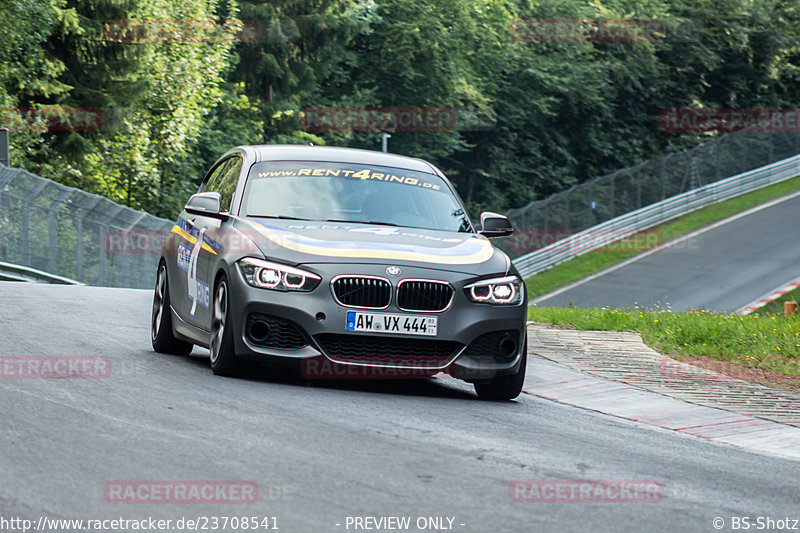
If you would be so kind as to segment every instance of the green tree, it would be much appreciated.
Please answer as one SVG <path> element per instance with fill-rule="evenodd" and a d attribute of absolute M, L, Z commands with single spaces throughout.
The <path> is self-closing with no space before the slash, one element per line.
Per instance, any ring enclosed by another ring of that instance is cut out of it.
<path fill-rule="evenodd" d="M 15 165 L 24 165 L 30 162 L 38 151 L 47 149 L 44 133 L 46 128 L 41 117 L 37 120 L 35 114 L 19 110 L 38 106 L 41 100 L 51 99 L 70 90 L 70 86 L 59 79 L 66 69 L 63 63 L 47 54 L 44 45 L 56 27 L 74 25 L 76 21 L 74 11 L 64 8 L 65 2 L 60 0 L 37 1 L 33 0 L 4 0 L 2 14 L 0 18 L 0 123 L 14 132 L 11 138 L 11 157 Z"/>
<path fill-rule="evenodd" d="M 306 131 L 303 110 L 317 107 L 374 107 L 447 108 L 457 114 L 455 125 L 440 131 L 391 131 L 390 151 L 430 159 L 451 177 L 474 214 L 483 209 L 505 210 L 612 171 L 712 138 L 716 133 L 674 133 L 660 130 L 658 117 L 664 108 L 794 107 L 800 95 L 800 29 L 796 0 L 594 0 L 278 0 L 267 2 L 224 0 L 4 0 L 4 17 L 0 22 L 0 103 L 7 124 L 13 108 L 41 108 L 57 113 L 68 108 L 97 108 L 103 111 L 103 127 L 95 131 L 47 131 L 43 123 L 13 133 L 15 163 L 41 174 L 162 215 L 172 216 L 214 160 L 232 145 L 268 142 L 331 144 L 378 149 L 381 131 Z M 552 19 L 655 19 L 666 25 L 667 38 L 629 42 L 537 42 L 518 38 L 515 20 Z M 196 23 L 188 32 L 185 21 Z"/>
<path fill-rule="evenodd" d="M 59 78 L 72 88 L 59 95 L 54 102 L 64 107 L 97 108 L 103 111 L 103 128 L 98 131 L 55 132 L 50 135 L 53 148 L 37 170 L 44 175 L 105 195 L 117 201 L 161 215 L 173 216 L 204 172 L 202 164 L 197 164 L 193 152 L 205 125 L 204 120 L 225 98 L 224 79 L 234 60 L 235 35 L 241 28 L 234 1 L 191 0 L 178 3 L 162 0 L 117 2 L 109 0 L 73 2 L 69 7 L 77 15 L 78 25 L 58 25 L 48 41 L 48 52 L 67 67 Z"/>
<path fill-rule="evenodd" d="M 356 53 L 347 48 L 356 34 L 368 30 L 375 3 L 350 0 L 280 0 L 272 3 L 241 1 L 241 18 L 256 25 L 257 35 L 253 42 L 242 42 L 238 48 L 239 60 L 230 80 L 244 84 L 247 96 L 260 110 L 264 126 L 263 140 L 272 143 L 324 143 L 320 137 L 302 130 L 302 108 L 313 101 L 317 105 L 324 104 L 318 97 L 322 87 L 335 87 L 347 82 L 344 66 L 357 60 Z"/>

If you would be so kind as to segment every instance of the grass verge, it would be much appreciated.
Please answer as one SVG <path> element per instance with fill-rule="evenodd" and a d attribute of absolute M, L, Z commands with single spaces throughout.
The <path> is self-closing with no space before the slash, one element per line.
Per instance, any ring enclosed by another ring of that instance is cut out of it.
<path fill-rule="evenodd" d="M 782 315 L 784 311 L 784 302 L 789 301 L 800 302 L 800 288 L 797 288 L 782 295 L 778 298 L 767 304 L 758 310 L 759 314 Z"/>
<path fill-rule="evenodd" d="M 800 376 L 800 316 L 766 315 L 760 312 L 745 316 L 717 314 L 709 311 L 694 311 L 679 313 L 666 312 L 659 309 L 564 308 L 533 307 L 529 308 L 529 320 L 586 330 L 634 331 L 639 333 L 646 344 L 659 352 L 680 359 L 706 358 L 727 363 L 731 363 L 766 374 L 782 376 Z"/>
<path fill-rule="evenodd" d="M 683 236 L 696 230 L 756 206 L 796 191 L 800 189 L 800 176 L 735 198 L 708 206 L 630 237 L 565 262 L 533 276 L 525 280 L 529 298 L 533 299 L 580 280 L 673 239 Z"/>

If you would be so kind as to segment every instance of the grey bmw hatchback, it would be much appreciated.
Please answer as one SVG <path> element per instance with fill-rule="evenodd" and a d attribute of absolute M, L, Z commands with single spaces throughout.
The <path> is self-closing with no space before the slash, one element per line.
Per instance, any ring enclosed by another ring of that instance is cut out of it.
<path fill-rule="evenodd" d="M 454 188 L 440 170 L 422 159 L 348 148 L 285 145 L 240 146 L 224 154 L 204 177 L 198 193 L 192 195 L 167 237 L 158 265 L 151 324 L 152 346 L 159 353 L 188 354 L 195 344 L 209 349 L 212 372 L 221 375 L 242 375 L 251 360 L 263 364 L 293 364 L 305 369 L 340 368 L 351 370 L 331 376 L 431 376 L 442 373 L 474 384 L 478 397 L 497 400 L 517 398 L 522 389 L 526 366 L 526 321 L 527 299 L 522 280 L 506 254 L 492 245 L 489 238 L 509 235 L 513 231 L 507 217 L 484 211 L 479 229 L 474 226 Z"/>

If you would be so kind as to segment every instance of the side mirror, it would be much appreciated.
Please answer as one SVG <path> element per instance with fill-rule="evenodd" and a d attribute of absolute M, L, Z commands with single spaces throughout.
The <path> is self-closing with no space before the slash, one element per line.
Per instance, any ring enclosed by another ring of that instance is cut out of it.
<path fill-rule="evenodd" d="M 217 192 L 200 192 L 192 195 L 185 206 L 185 211 L 191 214 L 219 218 L 224 218 L 220 212 L 221 206 L 221 195 Z"/>
<path fill-rule="evenodd" d="M 514 230 L 508 218 L 502 215 L 489 211 L 481 213 L 481 225 L 482 229 L 478 232 L 487 237 L 503 237 L 511 235 Z"/>

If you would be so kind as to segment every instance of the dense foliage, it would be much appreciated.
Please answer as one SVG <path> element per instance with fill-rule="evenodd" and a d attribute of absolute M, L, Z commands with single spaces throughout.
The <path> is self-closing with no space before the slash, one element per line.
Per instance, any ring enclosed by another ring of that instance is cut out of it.
<path fill-rule="evenodd" d="M 504 210 L 638 161 L 694 144 L 699 136 L 661 131 L 658 116 L 666 108 L 795 108 L 800 91 L 800 0 L 597 0 L 272 0 L 268 2 L 233 0 L 0 0 L 0 123 L 12 129 L 12 163 L 61 182 L 77 186 L 159 215 L 172 217 L 218 155 L 239 143 L 312 143 L 379 149 L 383 131 L 390 132 L 389 151 L 431 159 L 449 175 L 473 212 L 482 209 Z M 309 109 L 405 108 L 448 110 L 452 119 L 440 128 L 313 129 L 308 123 Z M 530 20 L 588 20 L 638 19 L 659 21 L 664 33 L 646 39 L 532 39 Z M 89 109 L 99 117 L 87 127 L 63 126 L 76 120 L 76 109 Z"/>

